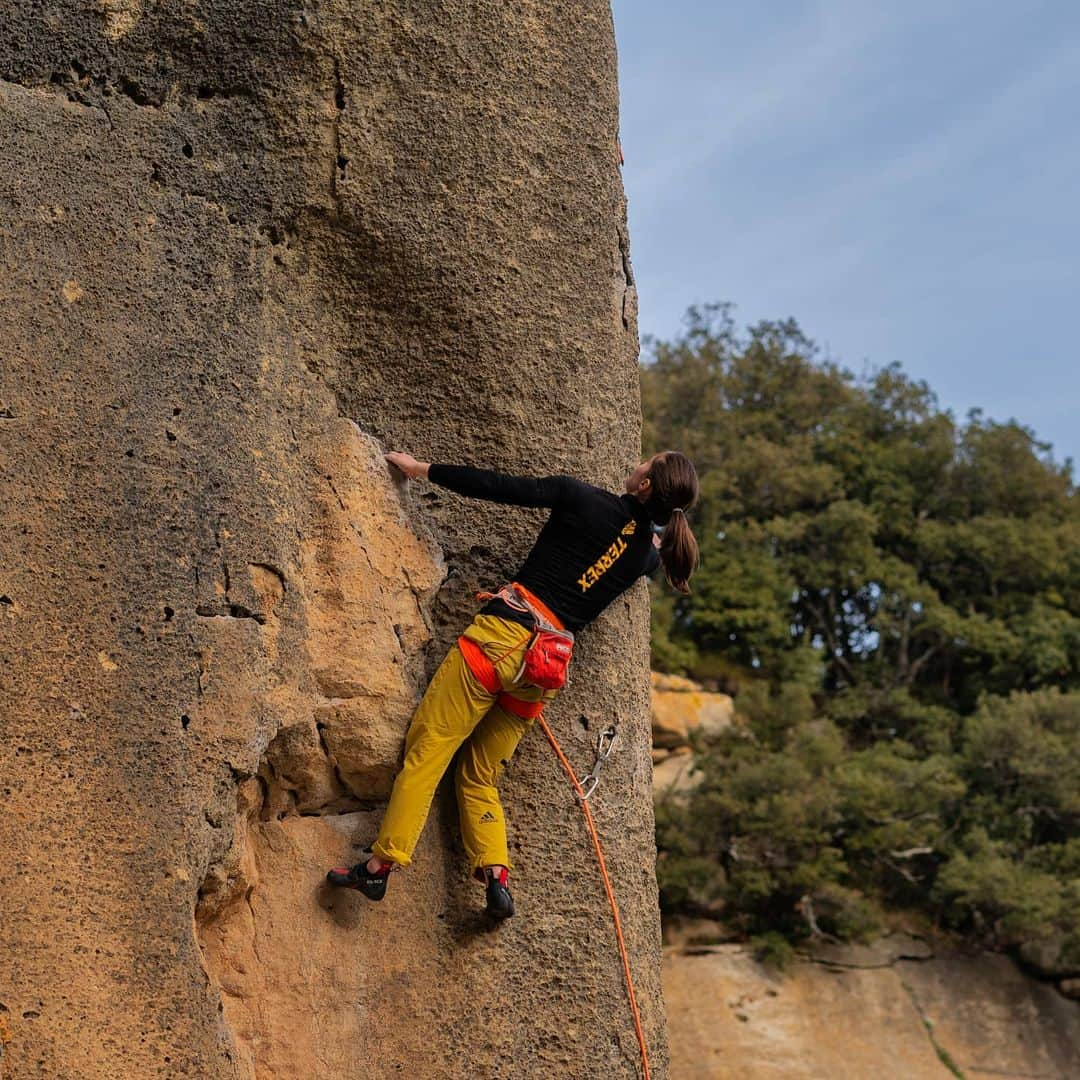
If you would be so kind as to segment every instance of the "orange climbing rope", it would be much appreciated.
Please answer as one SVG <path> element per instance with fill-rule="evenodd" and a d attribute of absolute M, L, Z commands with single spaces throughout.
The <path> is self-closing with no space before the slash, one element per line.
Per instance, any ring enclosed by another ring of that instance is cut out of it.
<path fill-rule="evenodd" d="M 612 911 L 615 929 L 623 965 L 628 995 L 641 1054 L 645 1080 L 650 1080 L 647 1046 L 636 1000 L 631 971 L 617 904 L 613 891 L 593 818 L 587 800 L 586 794 L 574 771 L 542 714 L 536 717 L 574 788 L 583 811 L 595 850 L 608 900 Z"/>

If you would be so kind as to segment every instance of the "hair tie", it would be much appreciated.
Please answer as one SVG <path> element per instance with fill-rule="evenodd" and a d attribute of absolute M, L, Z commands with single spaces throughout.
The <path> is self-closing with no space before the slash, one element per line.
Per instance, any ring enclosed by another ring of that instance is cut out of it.
<path fill-rule="evenodd" d="M 672 515 L 676 513 L 680 513 L 684 514 L 685 513 L 684 509 L 680 507 L 676 507 L 671 511 Z"/>

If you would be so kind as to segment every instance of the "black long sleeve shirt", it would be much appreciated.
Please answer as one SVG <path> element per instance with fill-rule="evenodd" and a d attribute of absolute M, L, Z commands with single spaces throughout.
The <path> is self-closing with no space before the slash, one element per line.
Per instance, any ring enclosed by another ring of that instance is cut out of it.
<path fill-rule="evenodd" d="M 552 508 L 550 515 L 527 558 L 513 578 L 538 596 L 572 632 L 582 629 L 640 576 L 653 573 L 661 562 L 652 541 L 651 520 L 643 505 L 631 495 L 616 495 L 568 476 L 518 477 L 465 466 L 431 464 L 428 479 L 459 494 L 509 505 Z M 528 624 L 527 617 L 497 600 L 489 601 L 482 611 Z"/>

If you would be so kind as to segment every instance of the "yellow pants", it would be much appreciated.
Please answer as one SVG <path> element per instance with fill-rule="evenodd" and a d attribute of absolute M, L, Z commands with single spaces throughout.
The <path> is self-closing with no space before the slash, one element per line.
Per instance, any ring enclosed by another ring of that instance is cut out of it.
<path fill-rule="evenodd" d="M 395 780 L 391 798 L 372 852 L 383 859 L 408 866 L 429 812 L 434 793 L 455 752 L 461 747 L 455 778 L 463 843 L 473 869 L 494 865 L 510 866 L 504 818 L 496 787 L 497 780 L 532 721 L 515 716 L 495 704 L 496 696 L 483 688 L 469 670 L 458 648 L 454 647 L 440 665 L 412 719 L 406 738 L 404 766 Z M 494 616 L 478 614 L 465 634 L 480 645 L 493 662 L 503 688 L 525 701 L 551 700 L 557 693 L 513 682 L 522 660 L 522 651 L 531 634 L 520 624 Z"/>

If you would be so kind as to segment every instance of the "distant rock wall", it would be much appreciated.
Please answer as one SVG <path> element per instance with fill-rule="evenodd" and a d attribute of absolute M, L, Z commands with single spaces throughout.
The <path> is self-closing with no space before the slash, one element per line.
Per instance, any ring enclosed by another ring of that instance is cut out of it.
<path fill-rule="evenodd" d="M 816 1080 L 826 1077 L 901 1077 L 905 1080 L 949 1080 L 954 1077 L 1070 1080 L 1080 1059 L 1080 1005 L 1061 996 L 1053 986 L 1026 978 L 1008 957 L 983 953 L 963 954 L 950 945 L 895 935 L 871 947 L 825 948 L 818 957 L 798 959 L 789 971 L 779 975 L 754 960 L 751 946 L 734 944 L 672 946 L 664 951 L 664 980 L 669 1016 L 673 1075 L 681 1080 Z"/>
<path fill-rule="evenodd" d="M 670 798 L 678 799 L 695 786 L 700 774 L 695 773 L 692 737 L 716 735 L 734 722 L 734 706 L 732 698 L 725 694 L 707 691 L 699 684 L 687 678 L 651 672 L 651 692 L 653 783 L 654 798 L 658 803 Z"/>
<path fill-rule="evenodd" d="M 465 501 L 424 484 L 395 488 L 378 456 L 382 447 L 530 473 L 570 472 L 614 488 L 639 456 L 636 315 L 618 163 L 614 40 L 608 3 L 223 1 L 58 4 L 8 9 L 0 42 L 0 760 L 4 811 L 0 818 L 0 1076 L 61 1078 L 451 1076 L 635 1076 L 638 1054 L 608 915 L 576 809 L 545 742 L 527 738 L 504 777 L 520 917 L 491 934 L 478 917 L 483 895 L 467 877 L 452 800 L 438 799 L 414 867 L 395 880 L 383 907 L 324 891 L 321 874 L 371 839 L 418 693 L 473 609 L 472 591 L 508 577 L 543 516 Z M 646 594 L 635 588 L 582 637 L 572 687 L 549 713 L 572 760 L 587 768 L 596 731 L 615 719 L 620 737 L 594 803 L 623 913 L 657 1078 L 667 1073 L 650 798 Z"/>

